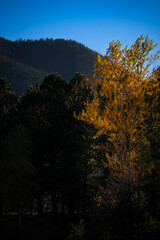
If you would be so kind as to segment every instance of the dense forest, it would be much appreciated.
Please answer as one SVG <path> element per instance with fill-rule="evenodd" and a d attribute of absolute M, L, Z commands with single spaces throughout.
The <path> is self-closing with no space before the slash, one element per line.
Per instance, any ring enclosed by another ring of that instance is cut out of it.
<path fill-rule="evenodd" d="M 46 75 L 55 72 L 62 76 L 67 82 L 74 77 L 74 73 L 79 72 L 86 74 L 92 75 L 93 71 L 94 63 L 97 57 L 97 53 L 89 49 L 83 45 L 75 41 L 69 40 L 58 39 L 54 40 L 52 39 L 28 40 L 24 40 L 10 41 L 0 37 L 0 69 L 1 77 L 7 77 L 8 81 L 12 84 L 13 90 L 16 94 L 18 96 L 22 95 L 25 91 L 29 85 L 36 83 L 37 81 L 42 82 L 42 81 Z"/>
<path fill-rule="evenodd" d="M 106 56 L 102 57 L 99 55 L 95 63 L 93 78 L 81 73 L 75 73 L 70 81 L 66 81 L 57 73 L 46 74 L 43 78 L 44 73 L 52 71 L 41 67 L 42 72 L 36 72 L 40 65 L 27 67 L 27 55 L 23 63 L 20 55 L 8 49 L 8 53 L 3 53 L 6 57 L 1 59 L 5 66 L 5 62 L 12 64 L 11 55 L 15 54 L 17 63 L 15 70 L 23 68 L 44 79 L 29 86 L 19 98 L 14 93 L 8 79 L 0 76 L 0 224 L 3 228 L 0 232 L 0 239 L 6 239 L 47 240 L 52 239 L 79 240 L 158 240 L 160 227 L 160 67 L 155 68 L 152 72 L 148 71 L 152 62 L 159 59 L 159 53 L 151 57 L 150 52 L 154 47 L 153 41 L 142 36 L 129 48 L 122 49 L 119 41 L 110 43 Z M 35 46 L 46 43 L 42 40 L 38 42 L 22 41 L 11 43 L 18 47 L 32 45 L 34 53 Z M 58 44 L 51 40 L 47 40 L 47 45 Z M 63 42 L 71 46 L 73 42 Z M 30 83 L 29 77 L 25 80 Z"/>

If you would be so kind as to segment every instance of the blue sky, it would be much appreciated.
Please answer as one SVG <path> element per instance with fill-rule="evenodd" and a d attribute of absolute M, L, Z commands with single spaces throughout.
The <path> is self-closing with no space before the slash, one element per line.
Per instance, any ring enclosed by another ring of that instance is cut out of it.
<path fill-rule="evenodd" d="M 119 40 L 123 43 L 123 46 L 133 44 L 140 35 L 148 36 L 158 44 L 157 50 L 160 50 L 160 0 L 135 0 L 133 1 L 119 0 L 110 1 L 106 0 L 81 0 L 77 1 L 68 0 L 64 1 L 46 0 L 0 0 L 0 36 L 10 40 L 25 39 L 32 39 L 49 38 L 58 39 L 56 38 L 71 39 L 84 44 L 91 49 L 105 55 L 109 42 Z"/>

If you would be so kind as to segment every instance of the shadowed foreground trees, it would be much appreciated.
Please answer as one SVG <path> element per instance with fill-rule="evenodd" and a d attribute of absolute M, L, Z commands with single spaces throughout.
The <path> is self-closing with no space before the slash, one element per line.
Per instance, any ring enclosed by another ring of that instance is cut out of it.
<path fill-rule="evenodd" d="M 9 133 L 5 141 L 4 154 L 5 167 L 2 176 L 5 180 L 2 185 L 3 187 L 3 200 L 5 208 L 15 206 L 15 211 L 17 211 L 18 215 L 19 230 L 22 231 L 23 226 L 22 219 L 22 214 L 24 202 L 32 197 L 36 189 L 36 185 L 34 177 L 35 173 L 35 169 L 33 165 L 30 160 L 31 150 L 31 142 L 28 136 L 27 131 L 24 126 L 18 125 Z M 7 205 L 8 202 L 8 207 Z"/>
<path fill-rule="evenodd" d="M 64 126 L 63 128 L 64 121 L 61 120 L 64 118 L 65 110 L 65 103 L 64 99 L 65 95 L 65 83 L 59 75 L 53 74 L 46 77 L 41 85 L 37 84 L 29 88 L 28 90 L 20 99 L 18 107 L 20 114 L 21 121 L 24 123 L 28 130 L 34 146 L 32 153 L 32 159 L 33 163 L 37 170 L 37 178 L 39 182 L 38 204 L 39 214 L 42 214 L 42 197 L 44 193 L 49 191 L 52 196 L 52 204 L 54 215 L 57 211 L 56 208 L 56 182 L 55 177 L 56 173 L 55 169 L 57 158 L 61 156 L 62 152 L 62 147 L 63 139 L 62 134 L 64 131 Z"/>
<path fill-rule="evenodd" d="M 2 175 L 5 168 L 5 164 L 3 156 L 4 156 L 4 142 L 10 129 L 14 126 L 14 114 L 15 116 L 14 106 L 17 101 L 17 97 L 15 95 L 12 91 L 11 85 L 8 82 L 6 78 L 0 78 L 0 154 L 1 152 L 0 157 L 0 216 L 2 213 L 2 209 L 3 193 L 2 188 L 4 179 L 3 179 Z"/>
<path fill-rule="evenodd" d="M 88 133 L 86 133 L 74 116 L 74 112 L 78 113 L 82 110 L 84 100 L 90 96 L 90 90 L 86 88 L 84 75 L 77 73 L 70 83 L 68 85 L 59 75 L 55 74 L 47 76 L 41 84 L 36 84 L 28 89 L 26 93 L 19 99 L 18 108 L 20 121 L 23 123 L 28 130 L 30 137 L 33 143 L 32 157 L 32 162 L 36 169 L 37 179 L 39 183 L 38 201 L 39 203 L 39 214 L 42 214 L 42 200 L 45 195 L 49 196 L 50 194 L 52 201 L 52 211 L 55 218 L 59 207 L 63 213 L 64 212 L 74 213 L 76 211 L 85 211 L 86 199 L 86 180 L 87 169 L 86 152 L 89 147 L 87 137 Z"/>

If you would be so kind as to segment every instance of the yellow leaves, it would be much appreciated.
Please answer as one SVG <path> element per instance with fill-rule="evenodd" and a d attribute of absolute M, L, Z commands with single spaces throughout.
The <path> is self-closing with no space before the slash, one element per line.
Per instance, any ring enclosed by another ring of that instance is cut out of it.
<path fill-rule="evenodd" d="M 134 169 L 136 165 L 139 157 L 137 153 L 137 146 L 143 137 L 144 131 L 143 123 L 146 106 L 145 100 L 146 94 L 151 95 L 157 91 L 157 77 L 160 76 L 160 69 L 155 71 L 148 75 L 148 70 L 153 60 L 158 60 L 160 52 L 159 52 L 153 56 L 148 55 L 155 46 L 152 40 L 150 40 L 141 36 L 130 48 L 126 47 L 122 50 L 120 41 L 110 43 L 105 57 L 103 58 L 99 55 L 95 64 L 94 75 L 92 79 L 87 79 L 88 84 L 90 85 L 94 95 L 93 100 L 85 103 L 85 110 L 78 117 L 78 119 L 88 122 L 89 124 L 93 124 L 97 132 L 95 138 L 103 134 L 107 134 L 109 143 L 105 147 L 108 163 L 116 168 L 118 166 L 126 170 L 129 163 Z"/>
<path fill-rule="evenodd" d="M 100 55 L 98 55 L 97 58 L 97 62 L 95 63 L 101 63 L 102 59 Z"/>

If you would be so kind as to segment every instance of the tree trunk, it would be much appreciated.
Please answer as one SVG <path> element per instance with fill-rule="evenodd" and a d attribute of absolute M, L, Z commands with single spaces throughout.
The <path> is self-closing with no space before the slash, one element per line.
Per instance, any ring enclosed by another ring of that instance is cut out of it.
<path fill-rule="evenodd" d="M 52 204 L 52 210 L 53 222 L 56 222 L 57 211 L 56 196 L 56 176 L 55 178 L 56 171 L 55 158 L 56 160 L 55 156 L 54 159 L 52 161 L 52 183 L 51 188 Z"/>
<path fill-rule="evenodd" d="M 131 190 L 131 185 L 130 180 L 129 178 L 128 187 L 128 197 L 127 202 L 128 200 L 127 206 L 128 210 L 127 208 L 128 220 L 128 240 L 132 240 L 133 236 L 133 211 L 132 207 L 133 209 L 131 195 L 132 195 Z"/>
<path fill-rule="evenodd" d="M 61 202 L 62 206 L 61 209 L 61 213 L 64 214 L 65 212 L 65 194 L 64 183 L 64 179 L 63 177 L 62 186 L 62 193 Z"/>
<path fill-rule="evenodd" d="M 86 210 L 86 191 L 87 193 L 86 188 L 87 190 L 86 185 L 86 179 L 83 187 L 83 195 L 82 208 L 82 214 L 85 214 Z"/>
<path fill-rule="evenodd" d="M 52 211 L 53 221 L 56 222 L 57 209 L 56 198 L 56 186 L 55 179 L 53 179 L 52 184 L 52 193 L 51 191 L 52 199 Z"/>
<path fill-rule="evenodd" d="M 3 214 L 2 207 L 2 199 L 0 197 L 0 218 L 1 218 Z"/>
<path fill-rule="evenodd" d="M 157 203 L 156 184 L 157 170 L 155 169 L 156 170 L 152 170 L 152 182 L 151 197 L 151 202 L 152 210 L 152 214 L 156 219 L 157 215 Z"/>
<path fill-rule="evenodd" d="M 75 191 L 71 189 L 69 193 L 69 205 L 68 210 L 70 215 L 72 216 L 75 210 L 75 202 L 76 200 L 75 195 Z"/>
<path fill-rule="evenodd" d="M 38 196 L 38 200 L 37 198 L 38 202 L 38 207 L 37 205 L 38 209 L 38 216 L 42 216 L 43 214 L 43 207 L 42 200 L 42 196 L 40 193 Z"/>
<path fill-rule="evenodd" d="M 17 210 L 18 216 L 18 224 L 19 232 L 22 232 L 23 228 L 22 214 L 21 209 L 21 201 L 18 201 L 18 212 Z"/>
<path fill-rule="evenodd" d="M 64 200 L 64 193 L 62 196 L 62 204 L 61 213 L 64 214 L 65 213 Z"/>

